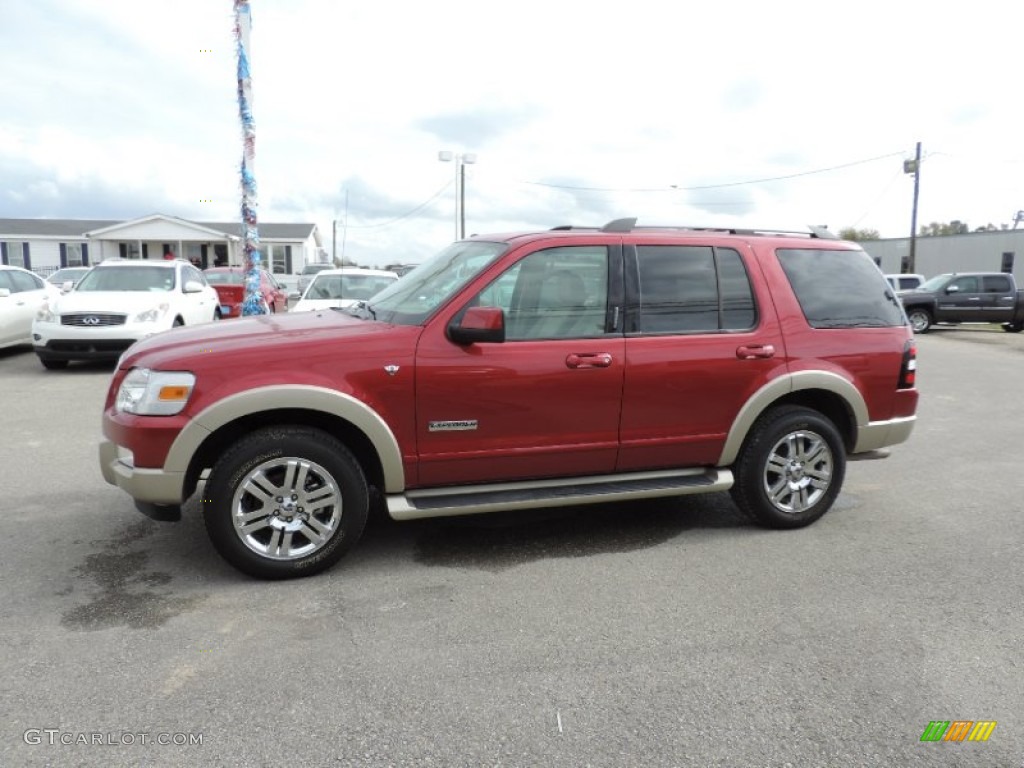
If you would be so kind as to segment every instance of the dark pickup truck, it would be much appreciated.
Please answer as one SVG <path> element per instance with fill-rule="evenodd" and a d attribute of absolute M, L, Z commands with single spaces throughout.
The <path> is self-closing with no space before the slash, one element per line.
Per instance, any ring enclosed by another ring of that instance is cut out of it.
<path fill-rule="evenodd" d="M 949 273 L 931 278 L 915 290 L 903 293 L 899 296 L 915 333 L 926 333 L 934 323 L 1000 323 L 1005 331 L 1016 333 L 1024 329 L 1024 290 L 1018 290 L 1010 273 Z"/>

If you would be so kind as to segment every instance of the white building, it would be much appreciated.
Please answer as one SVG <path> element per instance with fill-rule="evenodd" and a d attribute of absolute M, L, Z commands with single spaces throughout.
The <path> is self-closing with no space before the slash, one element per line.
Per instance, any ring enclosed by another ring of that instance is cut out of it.
<path fill-rule="evenodd" d="M 0 263 L 24 267 L 45 276 L 62 267 L 94 264 L 109 258 L 146 259 L 162 259 L 168 254 L 190 260 L 204 268 L 221 265 L 243 265 L 244 246 L 240 222 L 195 222 L 161 214 L 126 221 L 47 219 L 0 219 Z M 305 264 L 327 260 L 316 224 L 259 223 L 260 253 L 266 267 L 276 275 L 282 276 L 300 273 Z"/>
<path fill-rule="evenodd" d="M 1024 229 L 974 232 L 955 235 L 919 236 L 915 239 L 915 267 L 912 271 L 929 278 L 944 273 L 982 271 L 1013 273 L 1018 284 L 1024 284 Z M 859 242 L 865 251 L 876 260 L 886 274 L 903 272 L 902 266 L 910 259 L 910 237 Z"/>

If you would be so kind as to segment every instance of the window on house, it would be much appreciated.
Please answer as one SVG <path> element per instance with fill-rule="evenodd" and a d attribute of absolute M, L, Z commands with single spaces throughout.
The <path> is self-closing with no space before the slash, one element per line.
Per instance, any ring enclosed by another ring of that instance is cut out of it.
<path fill-rule="evenodd" d="M 30 269 L 30 264 L 26 259 L 26 254 L 28 250 L 28 243 L 21 241 L 6 241 L 2 243 L 2 254 L 3 258 L 2 263 L 9 265 Z"/>
<path fill-rule="evenodd" d="M 120 258 L 127 259 L 139 259 L 140 255 L 139 244 L 136 242 L 120 242 L 118 245 Z"/>
<path fill-rule="evenodd" d="M 83 266 L 82 253 L 82 243 L 65 243 L 66 255 L 66 264 L 62 266 L 72 267 Z"/>
<path fill-rule="evenodd" d="M 291 245 L 273 245 L 268 247 L 270 256 L 269 261 L 272 273 L 277 274 L 290 274 L 291 270 Z"/>

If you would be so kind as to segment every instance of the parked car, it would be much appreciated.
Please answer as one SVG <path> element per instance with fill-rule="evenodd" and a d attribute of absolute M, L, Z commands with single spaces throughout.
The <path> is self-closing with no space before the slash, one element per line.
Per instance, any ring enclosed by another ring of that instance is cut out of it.
<path fill-rule="evenodd" d="M 475 236 L 449 247 L 366 302 L 339 311 L 291 313 L 218 324 L 215 335 L 197 327 L 142 341 L 121 358 L 105 400 L 100 463 L 105 480 L 129 492 L 141 512 L 162 520 L 180 519 L 182 503 L 196 494 L 213 545 L 237 569 L 265 579 L 307 575 L 330 567 L 360 539 L 375 488 L 391 516 L 398 520 L 726 491 L 741 509 L 765 527 L 798 528 L 813 523 L 830 509 L 843 483 L 847 458 L 882 458 L 882 448 L 906 441 L 916 419 L 915 342 L 904 313 L 871 258 L 858 245 L 815 234 L 638 227 L 628 218 L 597 228 L 568 227 L 511 235 Z"/>
<path fill-rule="evenodd" d="M 334 263 L 312 263 L 304 266 L 299 276 L 297 284 L 297 290 L 300 296 L 303 294 L 315 275 L 321 271 L 335 268 Z"/>
<path fill-rule="evenodd" d="M 54 272 L 46 278 L 47 281 L 58 288 L 64 290 L 70 290 L 92 267 L 84 266 L 82 267 L 67 267 L 59 269 Z"/>
<path fill-rule="evenodd" d="M 898 294 L 915 333 L 925 333 L 936 323 L 960 323 L 969 322 L 1001 324 L 1005 331 L 1015 333 L 1024 330 L 1024 291 L 1017 288 L 1012 273 L 945 273 L 932 278 L 913 291 Z"/>
<path fill-rule="evenodd" d="M 887 274 L 885 276 L 890 285 L 897 294 L 904 291 L 908 291 L 916 289 L 925 282 L 925 276 L 918 274 Z"/>
<path fill-rule="evenodd" d="M 116 359 L 136 341 L 177 326 L 198 324 L 221 318 L 217 292 L 209 286 L 201 270 L 184 260 L 125 260 L 115 259 L 95 265 L 71 291 L 50 299 L 42 305 L 32 325 L 32 344 L 43 366 L 48 369 L 64 368 L 73 360 Z"/>
<path fill-rule="evenodd" d="M 218 294 L 222 319 L 241 316 L 245 293 L 245 269 L 241 267 L 215 267 L 204 270 L 205 278 Z M 288 294 L 268 270 L 260 269 L 260 292 L 263 303 L 268 313 L 286 312 L 288 308 Z"/>
<path fill-rule="evenodd" d="M 32 344 L 31 332 L 33 320 L 42 305 L 48 300 L 60 294 L 58 289 L 30 271 L 14 266 L 0 265 L 0 348 Z"/>
<path fill-rule="evenodd" d="M 331 270 L 324 270 L 315 275 L 293 311 L 307 311 L 332 308 L 344 308 L 363 300 L 368 300 L 398 279 L 398 275 L 389 271 L 354 268 L 342 268 Z"/>

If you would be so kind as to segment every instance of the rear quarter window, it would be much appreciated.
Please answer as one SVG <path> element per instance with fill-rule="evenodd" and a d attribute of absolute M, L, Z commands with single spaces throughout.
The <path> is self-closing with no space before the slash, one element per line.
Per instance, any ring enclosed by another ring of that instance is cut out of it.
<path fill-rule="evenodd" d="M 904 313 L 889 284 L 868 255 L 859 250 L 805 249 L 778 249 L 777 256 L 807 321 L 813 328 L 890 327 L 906 324 Z"/>

